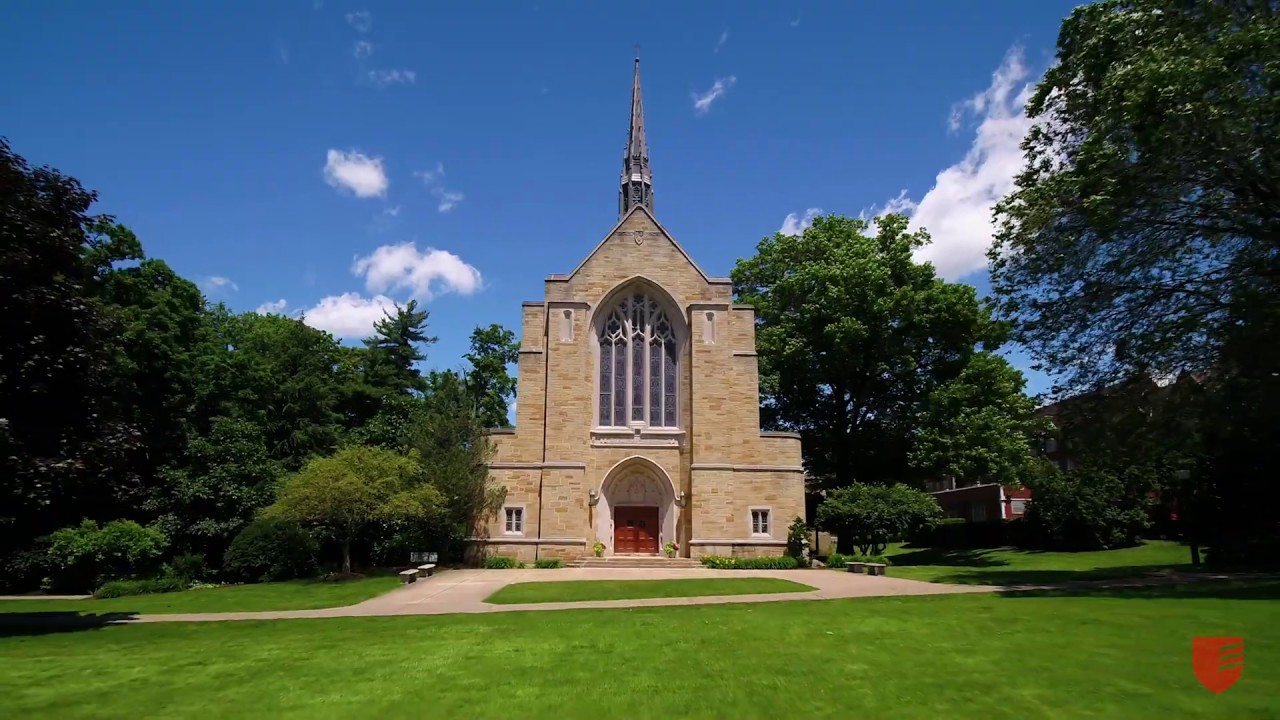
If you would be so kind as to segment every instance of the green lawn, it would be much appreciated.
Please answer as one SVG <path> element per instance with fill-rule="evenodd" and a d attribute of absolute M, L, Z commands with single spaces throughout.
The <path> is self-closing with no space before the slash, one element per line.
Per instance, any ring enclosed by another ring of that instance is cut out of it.
<path fill-rule="evenodd" d="M 621 580 L 528 582 L 508 585 L 486 598 L 485 602 L 497 604 L 510 604 L 633 599 L 805 592 L 815 590 L 810 586 L 778 578 L 709 578 L 677 580 Z"/>
<path fill-rule="evenodd" d="M 597 718 L 623 715 L 636 718 L 1115 718 L 1275 718 L 1280 694 L 1280 584 L 1241 588 L 1207 586 L 1176 592 L 1169 588 L 1090 596 L 964 595 L 470 615 L 134 625 L 87 630 L 38 631 L 0 626 L 0 718 L 287 717 Z M 1243 635 L 1247 664 L 1241 682 L 1220 696 L 1198 685 L 1190 665 L 1191 637 L 1197 635 Z"/>
<path fill-rule="evenodd" d="M 935 582 L 966 584 L 1031 584 L 1126 577 L 1164 569 L 1190 570 L 1188 549 L 1179 543 L 1167 541 L 1150 541 L 1137 547 L 1095 552 L 1039 552 L 1008 547 L 976 550 L 945 550 L 906 548 L 899 544 L 891 545 L 885 553 L 892 565 L 887 571 L 893 576 Z"/>
<path fill-rule="evenodd" d="M 394 588 L 399 582 L 397 577 L 370 577 L 339 582 L 295 581 L 198 589 L 179 592 L 97 600 L 0 600 L 0 613 L 65 612 L 100 613 L 189 613 L 312 609 L 347 606 L 377 596 Z"/>

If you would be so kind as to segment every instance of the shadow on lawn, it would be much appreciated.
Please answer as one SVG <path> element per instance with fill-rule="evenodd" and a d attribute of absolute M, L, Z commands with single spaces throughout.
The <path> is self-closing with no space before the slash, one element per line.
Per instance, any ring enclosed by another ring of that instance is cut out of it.
<path fill-rule="evenodd" d="M 1269 578 L 1243 579 L 1206 580 L 1187 583 L 1174 583 L 1141 587 L 1118 584 L 1097 583 L 1092 585 L 1067 585 L 1050 589 L 1022 590 L 1007 590 L 996 593 L 1001 597 L 1012 598 L 1057 598 L 1092 597 L 1147 600 L 1152 599 L 1214 599 L 1280 601 L 1280 576 L 1273 576 Z"/>
<path fill-rule="evenodd" d="M 997 585 L 1033 585 L 1135 578 L 1149 576 L 1159 576 L 1191 569 L 1191 565 L 1138 565 L 1078 570 L 1045 569 L 1041 570 L 987 570 L 966 572 L 960 568 L 937 579 L 942 582 L 964 584 Z"/>
<path fill-rule="evenodd" d="M 920 565 L 932 565 L 966 567 L 996 567 L 1008 565 L 1008 561 L 1001 558 L 992 556 L 992 550 L 984 549 L 945 549 L 923 548 L 894 555 L 892 561 L 893 565 L 907 566 Z"/>
<path fill-rule="evenodd" d="M 135 612 L 83 613 L 71 611 L 55 611 L 51 612 L 0 613 L 0 638 L 42 635 L 100 629 L 105 627 L 122 623 L 137 617 L 139 613 Z"/>

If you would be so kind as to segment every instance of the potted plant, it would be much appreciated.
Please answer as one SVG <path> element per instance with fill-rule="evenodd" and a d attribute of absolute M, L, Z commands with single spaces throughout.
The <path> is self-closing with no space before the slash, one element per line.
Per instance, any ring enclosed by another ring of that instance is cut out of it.
<path fill-rule="evenodd" d="M 668 558 L 674 558 L 679 550 L 678 544 L 673 542 L 669 542 L 664 545 L 663 551 Z"/>
<path fill-rule="evenodd" d="M 595 557 L 602 557 L 604 553 L 605 547 L 603 542 L 598 541 L 594 543 L 593 550 Z"/>

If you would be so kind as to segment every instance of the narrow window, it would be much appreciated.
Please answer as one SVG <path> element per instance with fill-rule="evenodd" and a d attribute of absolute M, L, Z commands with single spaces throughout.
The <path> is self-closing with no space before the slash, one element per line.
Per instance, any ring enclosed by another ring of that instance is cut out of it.
<path fill-rule="evenodd" d="M 703 340 L 704 344 L 715 344 L 716 340 L 715 333 L 714 312 L 709 311 L 704 314 L 703 331 Z"/>
<path fill-rule="evenodd" d="M 505 521 L 504 532 L 507 534 L 523 534 L 524 531 L 523 518 L 524 507 L 508 507 L 504 508 L 505 514 Z"/>
<path fill-rule="evenodd" d="M 752 535 L 770 535 L 770 511 L 767 509 L 753 509 L 751 512 Z"/>

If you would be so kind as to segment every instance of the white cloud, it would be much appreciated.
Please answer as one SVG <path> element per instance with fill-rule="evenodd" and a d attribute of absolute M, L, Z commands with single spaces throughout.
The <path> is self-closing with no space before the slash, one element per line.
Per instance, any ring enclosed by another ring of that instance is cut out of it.
<path fill-rule="evenodd" d="M 713 52 L 717 54 L 722 48 L 725 44 L 729 38 L 729 30 L 727 29 L 721 33 L 718 40 L 715 45 Z"/>
<path fill-rule="evenodd" d="M 282 63 L 289 64 L 291 57 L 289 48 L 282 39 L 281 41 L 277 41 L 277 54 Z"/>
<path fill-rule="evenodd" d="M 798 235 L 802 234 L 804 230 L 811 226 L 814 219 L 822 214 L 823 211 L 819 208 L 808 208 L 802 217 L 795 213 L 791 213 L 786 216 L 778 232 L 787 235 Z"/>
<path fill-rule="evenodd" d="M 428 188 L 430 193 L 438 199 L 437 210 L 441 213 L 447 213 L 465 199 L 464 193 L 458 191 L 446 189 L 442 184 L 445 173 L 442 163 L 438 162 L 435 171 L 414 171 L 414 176 L 420 178 Z"/>
<path fill-rule="evenodd" d="M 353 291 L 339 295 L 324 297 L 313 307 L 305 311 L 302 316 L 303 322 L 311 327 L 328 332 L 339 338 L 362 338 L 371 334 L 375 323 L 389 313 L 394 313 L 395 303 L 392 299 L 380 294 L 366 299 Z"/>
<path fill-rule="evenodd" d="M 440 191 L 436 193 L 439 200 L 437 208 L 439 213 L 447 213 L 464 199 L 464 194 L 460 192 L 448 191 L 441 189 L 436 189 Z"/>
<path fill-rule="evenodd" d="M 397 217 L 401 211 L 401 207 L 398 205 L 394 206 L 389 206 L 384 208 L 382 212 L 383 216 Z"/>
<path fill-rule="evenodd" d="M 353 45 L 353 56 L 358 59 L 368 58 L 373 52 L 374 47 L 372 43 L 362 40 L 357 40 Z"/>
<path fill-rule="evenodd" d="M 416 80 L 416 72 L 412 70 L 393 70 L 371 70 L 367 72 L 367 77 L 370 83 L 377 87 L 382 88 L 396 84 L 413 84 Z"/>
<path fill-rule="evenodd" d="M 368 291 L 379 293 L 400 289 L 409 291 L 413 297 L 428 299 L 436 295 L 452 292 L 468 296 L 482 287 L 481 272 L 450 252 L 429 247 L 420 252 L 412 242 L 402 244 L 381 246 L 368 256 L 354 259 L 352 272 L 365 278 Z"/>
<path fill-rule="evenodd" d="M 725 95 L 730 87 L 736 83 L 736 76 L 728 76 L 730 77 L 717 79 L 709 90 L 702 94 L 696 93 L 692 95 L 694 102 L 694 109 L 697 114 L 704 114 L 708 112 L 714 102 Z"/>
<path fill-rule="evenodd" d="M 367 33 L 371 28 L 373 23 L 372 14 L 366 10 L 358 11 L 347 13 L 345 17 L 347 22 L 359 33 Z"/>
<path fill-rule="evenodd" d="M 199 285 L 207 294 L 227 294 L 237 292 L 238 288 L 237 284 L 227 277 L 219 276 L 210 276 L 199 283 Z"/>
<path fill-rule="evenodd" d="M 790 26 L 794 28 L 800 26 L 801 19 L 798 14 L 794 20 L 790 21 Z"/>
<path fill-rule="evenodd" d="M 367 156 L 355 150 L 348 152 L 330 149 L 327 154 L 324 176 L 326 182 L 336 188 L 344 188 L 363 198 L 384 196 L 389 184 L 381 158 Z"/>
<path fill-rule="evenodd" d="M 288 306 L 287 301 L 282 298 L 277 300 L 264 303 L 254 311 L 259 314 L 283 314 Z"/>
<path fill-rule="evenodd" d="M 990 87 L 954 107 L 949 125 L 953 131 L 961 128 L 967 118 L 976 119 L 975 137 L 963 159 L 938 174 L 934 185 L 915 205 L 912 228 L 926 227 L 933 241 L 918 252 L 918 258 L 933 262 L 940 275 L 949 279 L 957 279 L 987 267 L 986 253 L 995 230 L 992 214 L 994 204 L 1014 189 L 1014 178 L 1023 166 L 1022 140 L 1034 123 L 1023 112 L 1034 86 L 1020 48 L 1013 48 L 994 73 Z"/>

